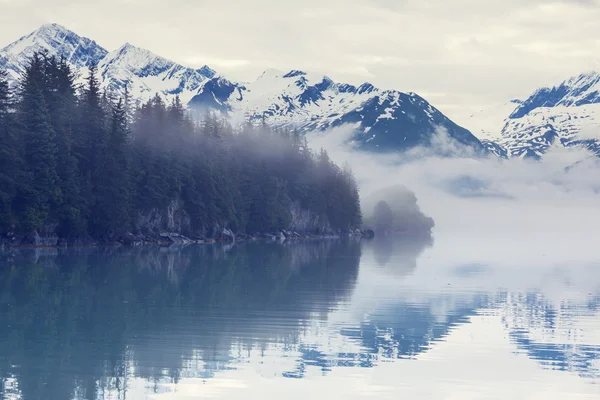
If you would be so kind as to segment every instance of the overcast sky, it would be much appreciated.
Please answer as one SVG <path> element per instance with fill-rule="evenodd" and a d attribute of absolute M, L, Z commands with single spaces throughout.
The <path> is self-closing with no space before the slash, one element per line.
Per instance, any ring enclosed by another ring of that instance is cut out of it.
<path fill-rule="evenodd" d="M 516 97 L 525 97 L 539 85 L 553 85 L 572 75 L 600 68 L 600 0 L 306 0 L 302 1 L 262 0 L 0 0 L 0 45 L 4 45 L 48 22 L 56 22 L 94 40 L 111 51 L 126 41 L 186 65 L 197 66 L 207 64 L 232 79 L 253 81 L 264 68 L 302 69 L 325 73 L 334 80 L 355 83 L 367 81 L 382 87 L 417 92 L 450 116 L 459 119 L 475 110 Z"/>

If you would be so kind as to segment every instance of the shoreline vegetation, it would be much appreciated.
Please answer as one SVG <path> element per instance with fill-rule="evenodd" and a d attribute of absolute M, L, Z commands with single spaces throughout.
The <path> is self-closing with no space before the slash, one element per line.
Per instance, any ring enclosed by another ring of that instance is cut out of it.
<path fill-rule="evenodd" d="M 5 72 L 0 71 L 0 247 L 61 247 L 112 244 L 179 243 L 264 239 L 273 240 L 352 235 L 373 236 L 364 230 L 358 188 L 350 167 L 340 167 L 331 161 L 326 150 L 310 150 L 302 133 L 296 130 L 267 125 L 261 120 L 250 121 L 240 126 L 233 126 L 219 114 L 207 111 L 201 120 L 193 120 L 178 98 L 168 105 L 157 95 L 146 103 L 137 105 L 126 86 L 118 93 L 101 90 L 95 65 L 91 65 L 84 85 L 76 85 L 76 77 L 65 60 L 38 53 L 32 56 L 17 88 L 10 86 Z"/>

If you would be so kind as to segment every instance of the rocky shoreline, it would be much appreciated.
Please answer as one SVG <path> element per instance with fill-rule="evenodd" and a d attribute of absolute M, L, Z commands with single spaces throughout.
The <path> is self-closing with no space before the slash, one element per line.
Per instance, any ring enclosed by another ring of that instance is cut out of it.
<path fill-rule="evenodd" d="M 352 237 L 370 239 L 374 238 L 374 232 L 369 229 L 359 229 L 342 232 L 328 231 L 316 233 L 299 232 L 288 230 L 282 230 L 277 232 L 249 234 L 241 233 L 236 234 L 228 229 L 224 229 L 213 237 L 192 236 L 188 237 L 176 232 L 140 233 L 135 234 L 130 232 L 120 235 L 115 235 L 101 239 L 96 239 L 89 236 L 81 236 L 73 238 L 61 238 L 54 234 L 44 234 L 36 231 L 30 234 L 24 235 L 9 233 L 0 236 L 0 249 L 7 248 L 36 248 L 114 246 L 136 246 L 157 245 L 164 246 L 198 244 L 211 244 L 221 242 L 231 243 L 262 240 L 267 241 L 279 242 L 303 240 L 326 239 L 337 239 L 345 237 Z"/>

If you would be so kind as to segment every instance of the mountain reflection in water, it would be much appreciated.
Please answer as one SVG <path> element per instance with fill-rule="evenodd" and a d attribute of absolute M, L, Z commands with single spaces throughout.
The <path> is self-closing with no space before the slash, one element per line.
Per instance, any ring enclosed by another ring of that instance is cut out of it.
<path fill-rule="evenodd" d="M 544 293 L 489 286 L 495 272 L 485 265 L 475 263 L 434 269 L 422 260 L 434 245 L 430 238 L 382 239 L 367 242 L 326 240 L 283 244 L 269 243 L 248 243 L 231 246 L 212 246 L 19 250 L 0 254 L 0 393 L 4 399 L 60 399 L 145 398 L 170 393 L 171 399 L 184 398 L 182 383 L 201 378 L 203 385 L 234 373 L 240 380 L 248 369 L 276 379 L 299 378 L 311 379 L 314 371 L 326 378 L 336 371 L 364 367 L 376 372 L 387 361 L 425 366 L 434 353 L 457 332 L 483 318 L 498 319 L 514 354 L 522 354 L 542 368 L 568 372 L 581 379 L 595 383 L 600 377 L 599 291 L 582 302 L 557 302 Z M 463 355 L 478 348 L 464 347 Z"/>

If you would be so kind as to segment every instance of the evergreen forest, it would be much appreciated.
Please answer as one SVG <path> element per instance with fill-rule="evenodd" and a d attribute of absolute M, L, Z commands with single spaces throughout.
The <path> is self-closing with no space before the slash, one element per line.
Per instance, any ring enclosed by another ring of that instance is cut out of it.
<path fill-rule="evenodd" d="M 0 236 L 48 232 L 61 238 L 93 237 L 99 240 L 112 240 L 128 232 L 168 229 L 168 225 L 151 227 L 143 217 L 153 213 L 166 215 L 175 208 L 184 222 L 177 227 L 181 234 L 211 236 L 225 228 L 237 233 L 271 232 L 294 228 L 295 209 L 311 219 L 310 229 L 340 231 L 358 228 L 362 222 L 358 189 L 351 171 L 333 164 L 325 150 L 311 151 L 299 130 L 248 123 L 233 127 L 223 115 L 207 112 L 199 119 L 192 119 L 178 97 L 168 105 L 158 94 L 145 104 L 138 104 L 130 95 L 127 87 L 117 94 L 102 90 L 96 66 L 91 64 L 83 84 L 65 60 L 39 53 L 33 55 L 17 86 L 11 85 L 6 72 L 0 71 Z"/>

